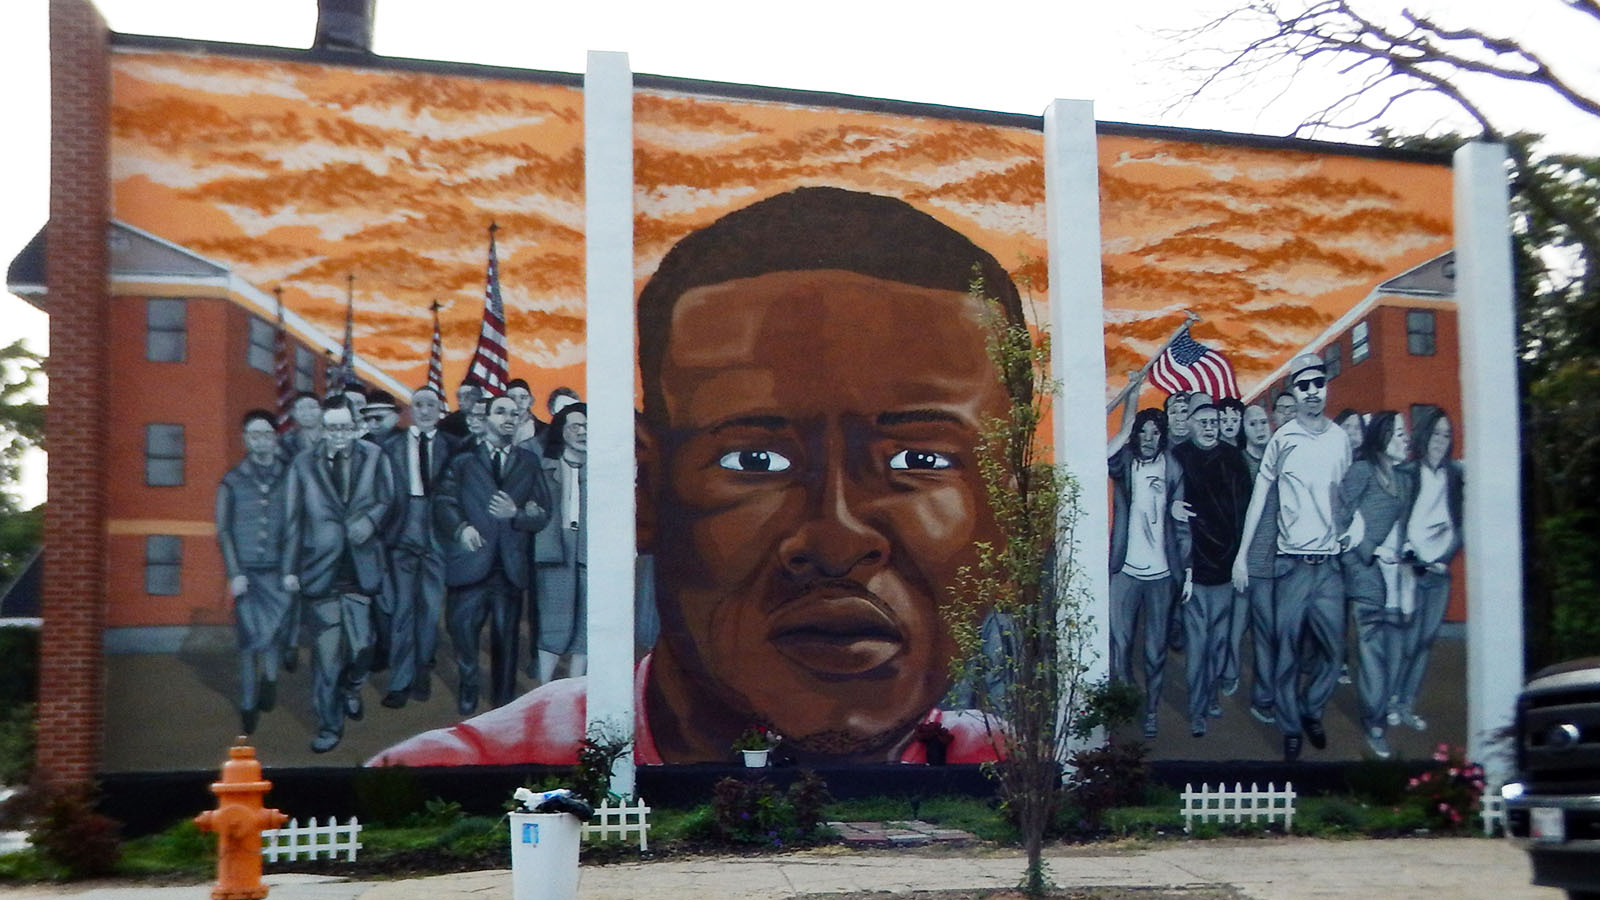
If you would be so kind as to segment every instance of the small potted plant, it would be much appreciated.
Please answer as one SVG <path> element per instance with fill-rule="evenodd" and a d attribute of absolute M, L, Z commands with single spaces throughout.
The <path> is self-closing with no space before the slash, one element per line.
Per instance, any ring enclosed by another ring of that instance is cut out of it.
<path fill-rule="evenodd" d="M 761 768 L 767 765 L 769 752 L 781 741 L 781 736 L 762 725 L 757 724 L 749 727 L 742 732 L 732 745 L 732 749 L 742 753 L 745 766 L 749 768 Z"/>
<path fill-rule="evenodd" d="M 927 765 L 945 765 L 948 748 L 954 738 L 953 733 L 939 722 L 931 721 L 919 724 L 915 730 L 915 738 L 924 745 Z"/>

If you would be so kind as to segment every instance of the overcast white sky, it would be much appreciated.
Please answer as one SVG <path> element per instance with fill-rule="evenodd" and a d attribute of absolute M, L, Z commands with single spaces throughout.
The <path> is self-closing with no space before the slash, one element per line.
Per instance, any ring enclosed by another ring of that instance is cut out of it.
<path fill-rule="evenodd" d="M 1170 113 L 1166 109 L 1186 83 L 1170 61 L 1180 49 L 1159 32 L 1207 21 L 1227 0 L 1123 0 L 1119 2 L 830 0 L 764 5 L 739 0 L 540 2 L 528 0 L 377 0 L 377 53 L 581 73 L 588 49 L 626 51 L 635 72 L 1039 114 L 1053 98 L 1092 99 L 1100 119 L 1274 134 L 1290 132 L 1320 92 L 1340 87 L 1337 78 L 1301 79 L 1282 98 L 1270 103 L 1289 79 L 1268 77 Z M 0 33 L 7 41 L 0 63 L 0 121 L 8 126 L 0 145 L 0 265 L 7 264 L 47 219 L 48 76 L 46 62 L 48 0 L 0 0 Z M 100 0 L 97 4 L 117 31 L 297 47 L 309 46 L 316 17 L 315 0 Z M 1551 0 L 1424 0 L 1411 6 L 1436 9 L 1452 23 L 1474 23 L 1547 51 L 1569 77 L 1593 87 L 1600 84 L 1600 30 Z M 1600 154 L 1600 124 L 1527 94 L 1508 94 L 1495 102 L 1506 127 L 1525 127 L 1556 135 L 1569 150 Z M 45 316 L 11 295 L 0 295 L 0 343 L 24 336 L 44 351 Z M 1388 120 L 1393 127 L 1423 132 L 1440 124 L 1438 110 L 1403 106 Z M 42 481 L 32 474 L 24 478 L 27 503 L 42 499 Z M 1366 8 L 1397 10 L 1393 0 L 1372 0 Z M 1361 135 L 1328 135 L 1329 139 L 1360 140 Z"/>

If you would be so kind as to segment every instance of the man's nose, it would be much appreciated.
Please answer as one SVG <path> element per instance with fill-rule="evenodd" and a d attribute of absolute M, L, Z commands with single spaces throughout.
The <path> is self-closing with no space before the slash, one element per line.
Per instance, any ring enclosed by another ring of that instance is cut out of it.
<path fill-rule="evenodd" d="M 885 564 L 889 554 L 889 545 L 886 535 L 863 512 L 861 499 L 853 496 L 844 474 L 834 467 L 810 499 L 806 517 L 778 546 L 779 563 L 785 573 L 798 578 L 864 578 L 865 574 Z"/>

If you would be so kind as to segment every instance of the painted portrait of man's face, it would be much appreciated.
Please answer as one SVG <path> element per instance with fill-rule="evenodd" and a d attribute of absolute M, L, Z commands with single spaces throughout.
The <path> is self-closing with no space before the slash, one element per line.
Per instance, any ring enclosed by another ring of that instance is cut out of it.
<path fill-rule="evenodd" d="M 1285 393 L 1278 396 L 1274 401 L 1271 426 L 1274 431 L 1281 427 L 1295 417 L 1297 409 L 1296 399 L 1293 394 Z"/>
<path fill-rule="evenodd" d="M 1207 406 L 1196 411 L 1190 418 L 1190 426 L 1195 445 L 1202 449 L 1210 449 L 1218 445 L 1220 434 L 1220 415 L 1215 407 Z"/>
<path fill-rule="evenodd" d="M 344 453 L 364 430 L 347 407 L 341 406 L 333 409 L 324 409 L 323 414 L 324 431 L 329 450 L 334 453 Z"/>
<path fill-rule="evenodd" d="M 918 287 L 841 271 L 775 272 L 690 290 L 676 303 L 660 377 L 665 413 L 645 475 L 660 482 L 653 511 L 663 633 L 657 652 L 692 674 L 728 708 L 749 710 L 802 750 L 835 754 L 868 752 L 916 722 L 946 692 L 954 643 L 937 607 L 960 567 L 974 562 L 973 541 L 997 538 L 974 455 L 981 420 L 1002 414 L 1007 403 L 985 351 L 979 302 L 963 293 Z"/>
<path fill-rule="evenodd" d="M 1165 404 L 1165 408 L 1171 440 L 1175 443 L 1180 443 L 1188 439 L 1190 434 L 1189 413 L 1190 405 L 1188 396 L 1180 394 L 1175 394 L 1168 397 Z"/>
<path fill-rule="evenodd" d="M 1252 405 L 1245 410 L 1241 427 L 1248 446 L 1256 448 L 1264 447 L 1270 437 L 1271 427 L 1267 413 L 1263 408 L 1257 405 Z"/>
<path fill-rule="evenodd" d="M 1320 416 L 1326 407 L 1326 377 L 1321 369 L 1311 368 L 1296 374 L 1291 387 L 1299 412 L 1312 417 Z"/>

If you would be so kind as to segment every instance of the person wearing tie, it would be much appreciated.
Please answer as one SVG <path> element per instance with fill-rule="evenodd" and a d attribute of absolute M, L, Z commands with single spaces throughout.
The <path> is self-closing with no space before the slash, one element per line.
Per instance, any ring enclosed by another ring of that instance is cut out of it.
<path fill-rule="evenodd" d="M 512 443 L 519 419 L 517 402 L 505 395 L 487 401 L 483 442 L 451 458 L 435 491 L 433 506 L 434 523 L 445 545 L 445 580 L 449 590 L 446 607 L 447 626 L 456 654 L 459 678 L 458 709 L 464 717 L 476 710 L 479 694 L 479 645 L 485 621 L 490 625 L 490 699 L 493 706 L 502 706 L 515 696 L 521 599 L 529 584 L 530 541 L 549 519 L 551 502 L 538 457 Z"/>
<path fill-rule="evenodd" d="M 437 649 L 445 595 L 445 570 L 443 544 L 432 522 L 431 506 L 434 489 L 460 442 L 439 427 L 444 405 L 443 397 L 430 386 L 414 390 L 410 401 L 412 424 L 383 446 L 397 480 L 397 501 L 384 538 L 389 551 L 394 598 L 389 637 L 389 684 L 381 704 L 389 708 L 402 708 L 410 698 L 425 702 L 431 695 L 431 675 Z"/>
<path fill-rule="evenodd" d="M 373 644 L 372 601 L 380 589 L 387 566 L 386 552 L 378 530 L 389 516 L 394 484 L 387 458 L 376 445 L 357 439 L 363 430 L 350 399 L 337 394 L 323 401 L 323 436 L 319 445 L 296 457 L 290 467 L 285 494 L 285 536 L 281 567 L 283 590 L 302 595 L 307 629 L 312 643 L 312 699 L 319 730 L 310 747 L 317 754 L 331 751 L 341 741 L 345 720 L 362 718 L 360 687 L 370 665 Z"/>

